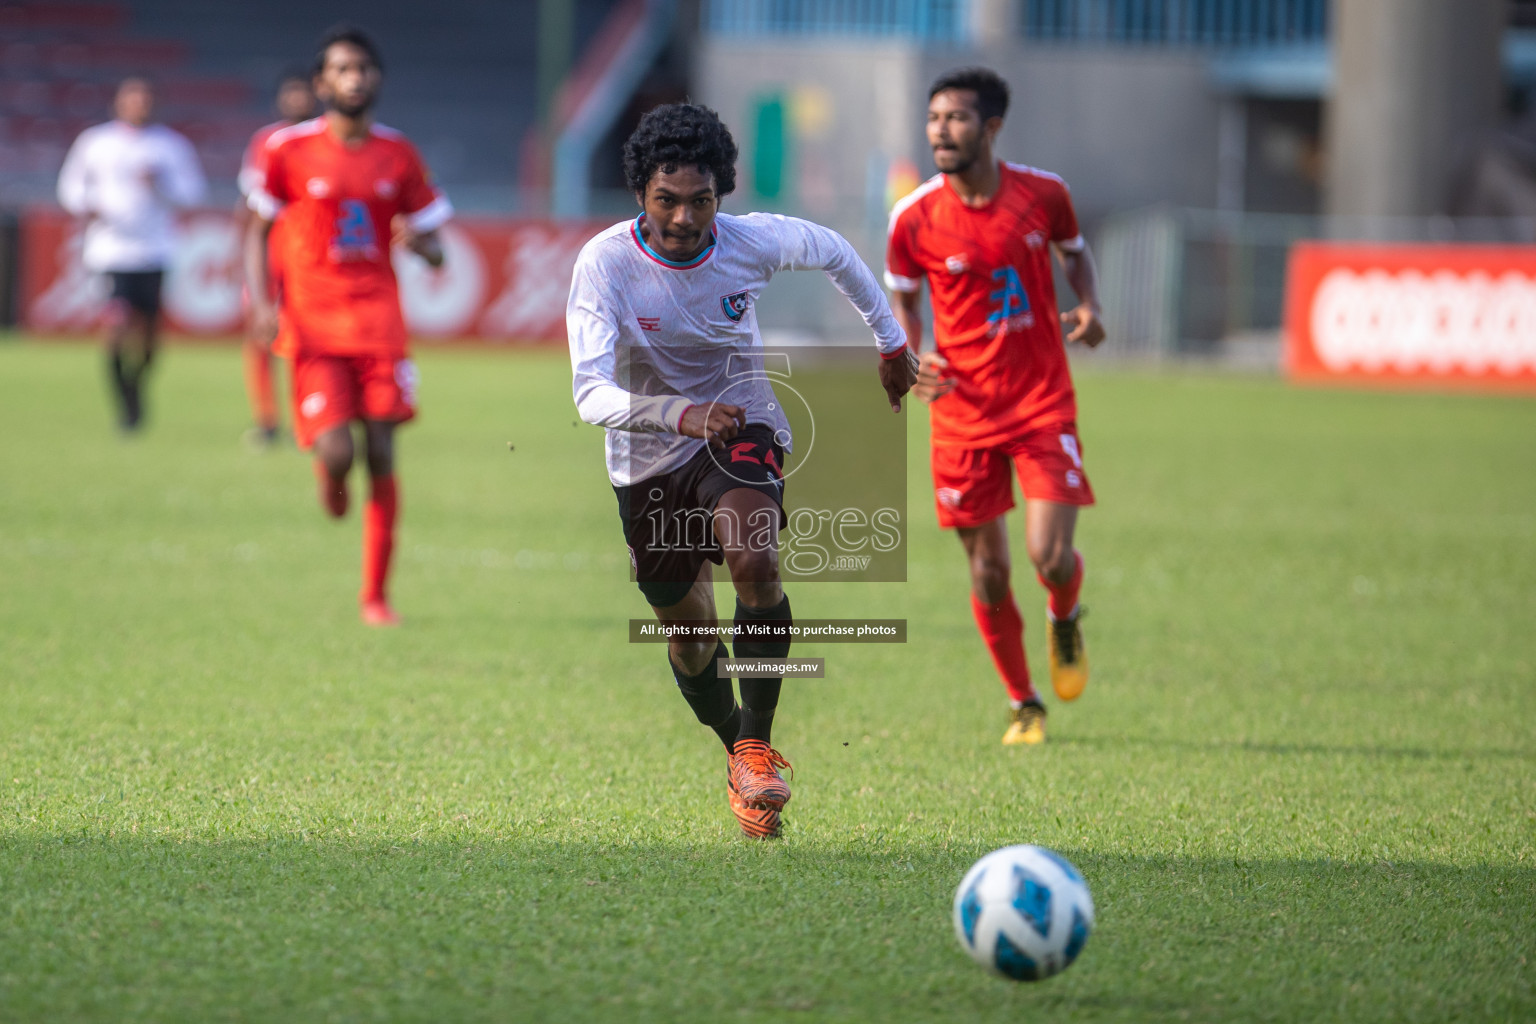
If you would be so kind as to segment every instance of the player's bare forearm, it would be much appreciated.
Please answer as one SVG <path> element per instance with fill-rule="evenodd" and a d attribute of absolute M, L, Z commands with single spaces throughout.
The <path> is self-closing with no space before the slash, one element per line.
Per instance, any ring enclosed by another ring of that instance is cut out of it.
<path fill-rule="evenodd" d="M 249 332 L 252 339 L 267 346 L 275 339 L 278 327 L 276 310 L 270 299 L 270 286 L 268 276 L 268 242 L 272 221 L 258 215 L 251 217 L 244 236 L 243 261 L 250 312 Z"/>
<path fill-rule="evenodd" d="M 1105 340 L 1106 334 L 1102 321 L 1102 309 L 1099 298 L 1096 266 L 1090 250 L 1085 244 L 1078 252 L 1058 252 L 1065 274 L 1078 299 L 1078 306 L 1061 314 L 1063 325 L 1070 328 L 1065 340 L 1084 344 L 1091 348 Z"/>
<path fill-rule="evenodd" d="M 898 322 L 907 333 L 908 349 L 915 361 L 913 383 L 910 392 L 918 399 L 929 404 L 954 390 L 957 381 L 947 373 L 948 363 L 935 351 L 921 352 L 923 326 L 920 311 L 921 292 L 917 291 L 897 291 L 893 293 L 893 312 Z"/>
<path fill-rule="evenodd" d="M 920 292 L 911 292 L 897 291 L 893 293 L 892 312 L 907 338 L 908 349 L 915 354 L 920 354 L 922 349 L 923 326 L 920 314 Z"/>
<path fill-rule="evenodd" d="M 1059 252 L 1065 274 L 1080 303 L 1092 306 L 1096 310 L 1101 309 L 1099 298 L 1096 265 L 1090 249 L 1086 244 L 1078 252 Z"/>

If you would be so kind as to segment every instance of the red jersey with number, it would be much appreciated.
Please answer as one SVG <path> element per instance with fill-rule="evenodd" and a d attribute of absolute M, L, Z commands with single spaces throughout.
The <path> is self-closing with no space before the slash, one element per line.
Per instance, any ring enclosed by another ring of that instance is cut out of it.
<path fill-rule="evenodd" d="M 417 233 L 437 229 L 453 215 L 447 199 L 434 188 L 414 147 L 400 133 L 380 125 L 372 126 L 367 137 L 353 145 L 336 138 L 323 117 L 274 132 L 265 146 L 265 167 L 260 188 L 253 189 L 249 203 L 256 212 L 271 219 L 281 210 L 286 236 L 282 250 L 284 295 L 280 313 L 282 341 L 294 353 L 349 355 L 404 356 L 407 338 L 390 251 L 393 218 L 402 217 Z"/>
<path fill-rule="evenodd" d="M 925 278 L 931 289 L 936 349 L 950 364 L 947 373 L 958 381 L 955 390 L 930 405 L 933 444 L 989 447 L 1076 419 L 1075 398 L 1060 329 L 1050 251 L 1052 242 L 1067 251 L 1081 250 L 1083 243 L 1067 187 L 1058 176 L 1026 166 L 1002 163 L 998 191 L 984 207 L 968 207 L 939 174 L 897 204 L 890 218 L 885 281 L 893 291 L 916 292 Z"/>

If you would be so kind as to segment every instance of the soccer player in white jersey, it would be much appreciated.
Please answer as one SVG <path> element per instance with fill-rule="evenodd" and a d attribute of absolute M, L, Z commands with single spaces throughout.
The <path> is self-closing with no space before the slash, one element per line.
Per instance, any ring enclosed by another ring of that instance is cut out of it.
<path fill-rule="evenodd" d="M 775 271 L 821 269 L 859 312 L 878 340 L 879 379 L 895 412 L 915 379 L 917 366 L 876 279 L 845 239 L 829 229 L 799 219 L 759 213 L 736 216 L 719 213 L 721 200 L 734 189 L 737 146 L 715 112 L 700 106 L 674 103 L 648 112 L 623 147 L 626 182 L 644 212 L 599 234 L 583 248 L 575 268 L 567 315 L 576 405 L 583 420 L 606 428 L 606 458 L 638 586 L 662 623 L 716 623 L 711 567 L 724 561 L 736 590 L 734 652 L 736 659 L 784 658 L 790 647 L 791 608 L 780 582 L 777 534 L 783 523 L 783 466 L 794 439 L 765 374 L 754 305 Z M 711 630 L 706 638 L 671 638 L 667 656 L 679 689 L 701 723 L 713 729 L 727 750 L 728 801 L 745 835 L 760 838 L 776 837 L 790 791 L 777 769 L 789 765 L 770 743 L 782 679 L 742 679 L 740 705 L 729 679 L 717 676 L 718 659 L 731 656 Z"/>
<path fill-rule="evenodd" d="M 84 130 L 71 147 L 60 173 L 57 190 L 60 204 L 71 213 L 86 219 L 83 258 L 86 269 L 110 277 L 111 301 L 108 310 L 107 354 L 122 430 L 137 431 L 143 418 L 142 380 L 155 355 L 163 273 L 175 246 L 175 211 L 201 202 L 207 185 L 192 146 L 182 135 L 163 125 L 150 123 L 154 101 L 152 86 L 145 78 L 131 77 L 121 82 L 114 99 L 115 120 Z"/>

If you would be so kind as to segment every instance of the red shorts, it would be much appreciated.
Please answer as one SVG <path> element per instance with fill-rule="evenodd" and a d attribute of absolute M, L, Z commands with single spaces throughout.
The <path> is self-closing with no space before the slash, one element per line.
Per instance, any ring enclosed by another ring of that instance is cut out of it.
<path fill-rule="evenodd" d="M 293 359 L 294 438 L 300 448 L 309 449 L 318 436 L 353 420 L 365 420 L 400 423 L 412 419 L 416 413 L 417 371 L 411 359 L 388 356 L 350 356 L 301 353 Z"/>
<path fill-rule="evenodd" d="M 1011 462 L 1026 498 L 1082 506 L 1094 504 L 1093 491 L 1085 472 L 1075 424 L 1069 423 L 1025 435 L 1004 445 L 986 448 L 935 446 L 930 450 L 939 524 L 943 529 L 977 527 L 1002 515 L 1016 506 L 1008 469 Z"/>

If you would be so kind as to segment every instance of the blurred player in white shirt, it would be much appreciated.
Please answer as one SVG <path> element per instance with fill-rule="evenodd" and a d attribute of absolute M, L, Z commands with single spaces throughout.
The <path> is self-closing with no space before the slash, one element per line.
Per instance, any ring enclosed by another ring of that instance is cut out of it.
<path fill-rule="evenodd" d="M 134 431 L 141 425 L 143 414 L 142 383 L 155 352 L 162 279 L 176 242 L 175 211 L 201 202 L 207 184 L 193 148 L 183 136 L 165 126 L 150 123 L 154 101 L 152 85 L 144 78 L 131 77 L 121 82 L 114 100 L 115 120 L 89 128 L 78 137 L 66 157 L 58 182 L 58 201 L 71 213 L 86 219 L 83 260 L 87 270 L 109 276 L 111 288 L 107 343 L 110 372 L 123 430 Z"/>

